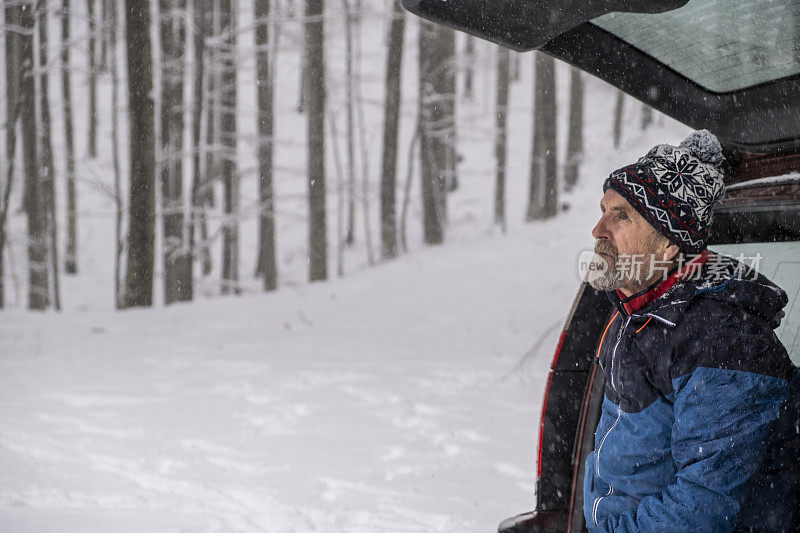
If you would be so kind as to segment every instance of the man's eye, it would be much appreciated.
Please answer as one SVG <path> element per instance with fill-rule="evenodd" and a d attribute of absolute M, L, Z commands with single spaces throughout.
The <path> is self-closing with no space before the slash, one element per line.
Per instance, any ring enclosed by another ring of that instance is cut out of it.
<path fill-rule="evenodd" d="M 620 214 L 620 219 L 624 219 L 623 220 L 628 218 L 628 217 L 627 213 L 624 213 L 624 212 Z"/>

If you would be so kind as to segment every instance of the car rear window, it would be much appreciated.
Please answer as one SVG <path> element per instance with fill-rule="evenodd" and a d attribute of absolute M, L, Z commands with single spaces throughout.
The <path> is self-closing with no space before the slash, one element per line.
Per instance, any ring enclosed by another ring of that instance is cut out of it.
<path fill-rule="evenodd" d="M 746 88 L 800 73 L 800 0 L 691 0 L 683 8 L 659 14 L 612 13 L 593 19 L 592 23 L 611 33 L 712 92 L 724 93 Z"/>

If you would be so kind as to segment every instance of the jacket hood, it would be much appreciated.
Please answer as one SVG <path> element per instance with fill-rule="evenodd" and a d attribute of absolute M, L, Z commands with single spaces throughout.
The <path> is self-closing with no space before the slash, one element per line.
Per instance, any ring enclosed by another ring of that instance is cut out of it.
<path fill-rule="evenodd" d="M 695 297 L 704 297 L 724 301 L 743 308 L 752 314 L 759 316 L 771 323 L 773 328 L 778 327 L 783 316 L 783 308 L 788 304 L 788 297 L 785 291 L 776 285 L 762 274 L 756 272 L 754 279 L 745 279 L 732 278 L 717 286 L 717 293 L 714 287 L 696 290 Z"/>
<path fill-rule="evenodd" d="M 694 301 L 701 298 L 713 299 L 740 307 L 749 313 L 763 318 L 774 328 L 778 327 L 784 314 L 782 310 L 789 301 L 786 292 L 756 270 L 731 257 L 709 251 L 705 261 L 683 278 L 654 300 L 636 311 L 631 316 L 648 315 L 661 320 L 665 324 L 674 326 L 680 322 L 688 306 Z M 625 309 L 622 301 L 616 292 L 607 292 L 608 297 L 615 306 L 621 310 Z M 645 292 L 656 291 L 668 281 L 663 281 L 650 288 Z"/>

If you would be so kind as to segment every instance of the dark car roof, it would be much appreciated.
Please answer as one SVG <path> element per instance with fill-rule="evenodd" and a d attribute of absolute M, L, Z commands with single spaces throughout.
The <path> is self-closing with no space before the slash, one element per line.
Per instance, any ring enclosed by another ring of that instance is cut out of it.
<path fill-rule="evenodd" d="M 565 2 L 561 0 L 404 0 L 404 5 L 417 14 L 517 50 L 540 49 L 602 79 L 691 127 L 710 129 L 723 141 L 751 153 L 772 153 L 800 148 L 800 33 L 800 3 L 795 0 L 706 0 L 649 2 L 645 0 Z"/>

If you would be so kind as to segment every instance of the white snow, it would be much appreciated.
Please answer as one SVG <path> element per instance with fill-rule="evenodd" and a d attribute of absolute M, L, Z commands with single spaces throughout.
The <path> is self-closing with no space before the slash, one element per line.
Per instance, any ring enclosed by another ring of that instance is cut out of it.
<path fill-rule="evenodd" d="M 781 175 L 754 179 L 728 186 L 725 190 L 731 190 L 744 189 L 756 187 L 775 185 L 789 185 L 798 183 L 800 180 L 800 173 L 793 172 Z"/>
<path fill-rule="evenodd" d="M 571 259 L 569 249 L 541 261 L 534 230 L 517 235 L 422 252 L 349 279 L 261 296 L 219 299 L 155 310 L 34 315 L 22 312 L 6 313 L 0 329 L 0 451 L 0 521 L 15 531 L 43 531 L 58 523 L 60 531 L 113 530 L 409 531 L 486 530 L 504 517 L 527 508 L 532 502 L 534 445 L 543 374 L 550 354 L 538 353 L 525 374 L 508 373 L 540 330 L 563 315 L 576 285 L 573 275 L 538 289 L 531 279 Z M 541 292 L 562 302 L 557 315 L 542 302 Z"/>
<path fill-rule="evenodd" d="M 533 500 L 535 446 L 542 388 L 557 330 L 544 349 L 512 373 L 516 363 L 542 332 L 565 317 L 577 286 L 576 248 L 587 243 L 595 199 L 586 193 L 586 209 L 572 209 L 556 221 L 519 227 L 513 232 L 421 251 L 343 280 L 282 290 L 275 294 L 213 299 L 159 309 L 110 313 L 104 310 L 40 315 L 20 311 L 4 312 L 0 333 L 0 521 L 13 531 L 286 531 L 488 531 L 502 518 L 529 508 Z"/>
<path fill-rule="evenodd" d="M 302 168 L 304 158 L 302 117 L 294 113 L 297 53 L 283 52 L 278 128 L 283 144 L 278 156 L 280 291 L 264 295 L 248 270 L 256 251 L 243 245 L 242 278 L 248 294 L 238 297 L 216 297 L 214 280 L 206 280 L 195 303 L 115 312 L 112 305 L 112 203 L 102 190 L 110 183 L 107 120 L 101 120 L 101 157 L 97 162 L 81 161 L 81 169 L 93 172 L 80 183 L 80 276 L 63 279 L 64 313 L 24 311 L 24 290 L 0 316 L 0 530 L 19 532 L 187 532 L 191 531 L 342 532 L 492 532 L 501 519 L 532 508 L 538 420 L 545 378 L 559 330 L 579 283 L 576 258 L 590 245 L 603 180 L 609 172 L 643 155 L 653 144 L 681 140 L 689 129 L 669 120 L 642 133 L 638 129 L 639 104 L 627 99 L 626 137 L 620 150 L 612 150 L 610 138 L 614 91 L 597 80 L 587 81 L 586 154 L 578 188 L 560 199 L 570 207 L 553 221 L 524 224 L 530 137 L 531 55 L 523 56 L 523 79 L 512 88 L 507 235 L 491 227 L 493 172 L 491 137 L 493 121 L 491 48 L 481 43 L 475 101 L 460 107 L 461 188 L 451 196 L 447 245 L 431 249 L 420 244 L 418 201 L 411 205 L 410 254 L 368 269 L 359 225 L 357 248 L 348 252 L 346 277 L 316 284 L 305 283 L 304 183 L 293 168 Z M 383 56 L 366 45 L 382 38 L 381 24 L 365 25 L 365 98 L 381 101 Z M 413 116 L 415 56 L 408 56 L 399 176 L 404 182 L 406 153 Z M 11 245 L 17 278 L 6 282 L 25 287 L 24 217 L 14 213 Z M 240 80 L 243 129 L 252 115 L 252 64 L 246 63 Z M 382 111 L 378 104 L 366 108 L 371 138 L 380 138 Z M 250 219 L 242 226 L 242 242 L 255 243 L 255 223 Z M 252 145 L 241 145 L 242 168 L 253 167 Z M 251 174 L 243 183 L 243 194 L 253 200 L 256 183 Z M 335 234 L 335 187 L 331 185 L 329 224 Z M 331 81 L 332 106 L 341 101 L 341 82 Z M 343 60 L 334 46 L 328 58 L 340 72 Z M 414 49 L 416 22 L 408 25 L 409 51 Z M 377 183 L 373 169 L 373 217 L 377 220 Z M 558 69 L 560 87 L 567 87 L 567 69 Z M 101 101 L 108 102 L 108 80 L 103 77 Z M 544 333 L 543 349 L 528 351 Z M 566 110 L 567 91 L 559 92 L 559 102 Z M 370 168 L 377 169 L 377 149 Z"/>

